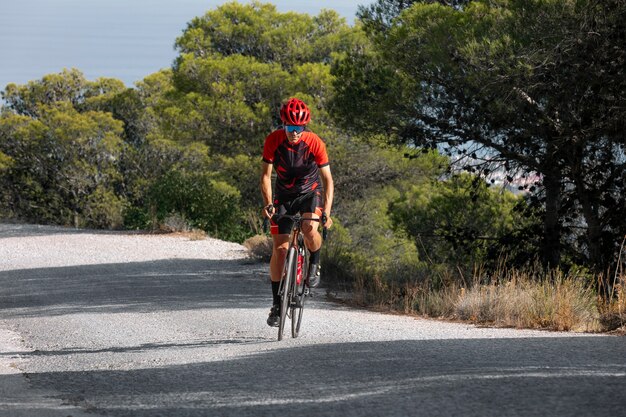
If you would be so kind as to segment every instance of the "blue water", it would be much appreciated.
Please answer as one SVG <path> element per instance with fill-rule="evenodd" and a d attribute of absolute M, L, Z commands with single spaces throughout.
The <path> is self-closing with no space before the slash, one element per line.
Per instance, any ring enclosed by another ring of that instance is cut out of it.
<path fill-rule="evenodd" d="M 100 77 L 110 77 L 120 79 L 128 86 L 161 69 L 169 67 L 177 54 L 172 45 L 190 20 L 225 2 L 217 0 L 0 0 L 0 90 L 10 83 L 24 84 L 30 80 L 40 79 L 43 75 L 60 72 L 65 68 L 78 68 L 91 80 Z M 293 11 L 315 15 L 323 8 L 335 10 L 352 25 L 359 4 L 369 4 L 370 0 L 326 0 L 306 1 L 288 0 L 284 1 L 272 1 L 280 12 Z"/>

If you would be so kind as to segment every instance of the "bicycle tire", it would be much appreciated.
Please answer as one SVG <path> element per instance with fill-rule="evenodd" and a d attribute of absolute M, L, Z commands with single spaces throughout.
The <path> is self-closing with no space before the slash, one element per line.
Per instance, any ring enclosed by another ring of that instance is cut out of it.
<path fill-rule="evenodd" d="M 293 289 L 294 298 L 296 302 L 292 308 L 291 317 L 291 323 L 292 337 L 297 338 L 299 334 L 302 320 L 305 299 L 306 279 L 306 275 L 308 271 L 308 252 L 305 248 L 303 251 L 302 278 L 299 285 L 294 279 L 293 285 L 294 291 Z M 304 243 L 302 242 L 302 248 L 304 248 Z"/>
<path fill-rule="evenodd" d="M 292 282 L 294 279 L 294 270 L 296 259 L 295 247 L 289 247 L 285 263 L 282 283 L 280 316 L 278 331 L 278 342 L 283 339 L 284 328 L 287 320 L 291 299 L 291 292 Z"/>

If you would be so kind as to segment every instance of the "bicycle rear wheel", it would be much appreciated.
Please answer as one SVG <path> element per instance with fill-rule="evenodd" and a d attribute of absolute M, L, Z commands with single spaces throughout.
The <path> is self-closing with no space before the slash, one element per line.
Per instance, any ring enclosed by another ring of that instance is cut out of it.
<path fill-rule="evenodd" d="M 295 279 L 293 283 L 294 304 L 292 308 L 291 317 L 291 323 L 292 337 L 294 338 L 298 337 L 300 329 L 305 299 L 305 293 L 306 287 L 305 282 L 308 269 L 308 251 L 304 248 L 304 244 L 303 240 L 300 249 L 302 252 L 303 260 L 301 268 L 302 272 L 301 279 L 299 283 Z"/>
<path fill-rule="evenodd" d="M 278 341 L 282 341 L 284 329 L 288 316 L 289 308 L 291 303 L 292 283 L 295 279 L 295 270 L 297 258 L 295 247 L 290 247 L 287 254 L 285 262 L 283 277 L 281 285 L 281 299 L 280 318 L 278 330 Z"/>

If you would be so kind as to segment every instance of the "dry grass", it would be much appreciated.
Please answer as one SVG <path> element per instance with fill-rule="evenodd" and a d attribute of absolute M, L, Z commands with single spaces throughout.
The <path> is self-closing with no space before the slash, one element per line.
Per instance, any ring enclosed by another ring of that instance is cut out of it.
<path fill-rule="evenodd" d="M 559 270 L 541 278 L 537 278 L 539 274 L 535 272 L 508 271 L 506 274 L 495 276 L 486 283 L 483 276 L 482 282 L 475 278 L 472 285 L 467 288 L 452 283 L 437 291 L 425 288 L 418 284 L 406 284 L 400 287 L 385 283 L 379 279 L 361 279 L 356 281 L 353 301 L 359 304 L 372 306 L 381 309 L 400 311 L 434 317 L 462 320 L 472 323 L 506 327 L 543 329 L 565 331 L 600 331 L 604 329 L 600 321 L 600 314 L 594 289 L 580 277 L 563 275 Z"/>
<path fill-rule="evenodd" d="M 620 249 L 620 254 L 618 258 L 618 266 L 612 279 L 610 288 L 606 291 L 608 294 L 608 299 L 599 299 L 598 302 L 601 314 L 601 321 L 606 330 L 613 331 L 617 333 L 626 334 L 626 253 L 625 248 L 626 240 L 625 236 Z M 598 277 L 598 282 L 603 290 L 602 283 L 606 282 L 602 277 Z"/>
<path fill-rule="evenodd" d="M 249 252 L 252 256 L 261 260 L 268 263 L 271 257 L 273 244 L 271 238 L 265 235 L 256 235 L 251 237 L 244 241 L 243 245 Z"/>
<path fill-rule="evenodd" d="M 600 320 L 605 329 L 609 331 L 616 331 L 619 333 L 626 333 L 626 274 L 622 273 L 615 276 L 613 283 L 610 290 L 608 299 L 597 298 L 600 311 Z"/>
<path fill-rule="evenodd" d="M 560 275 L 554 278 L 540 281 L 532 281 L 522 274 L 517 273 L 513 279 L 502 284 L 479 285 L 461 293 L 455 304 L 455 315 L 462 319 L 477 323 L 486 323 L 501 326 L 521 328 L 537 328 L 554 330 L 593 331 L 600 330 L 599 317 L 594 291 L 577 279 Z"/>
<path fill-rule="evenodd" d="M 196 241 L 205 240 L 207 236 L 207 234 L 204 230 L 198 229 L 192 229 L 191 231 L 187 233 L 188 236 L 191 241 Z"/>

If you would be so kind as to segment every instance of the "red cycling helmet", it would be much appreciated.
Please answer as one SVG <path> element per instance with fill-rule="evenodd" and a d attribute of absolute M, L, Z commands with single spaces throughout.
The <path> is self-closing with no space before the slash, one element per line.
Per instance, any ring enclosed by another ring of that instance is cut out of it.
<path fill-rule="evenodd" d="M 291 98 L 283 104 L 280 110 L 280 117 L 284 124 L 292 125 L 303 126 L 309 123 L 311 118 L 310 111 L 306 104 L 302 101 L 297 98 Z"/>

